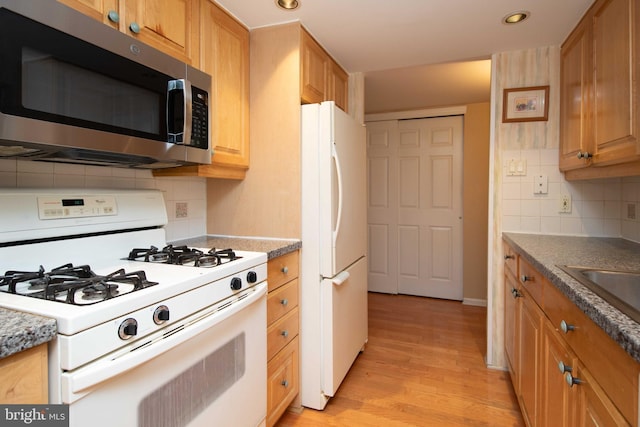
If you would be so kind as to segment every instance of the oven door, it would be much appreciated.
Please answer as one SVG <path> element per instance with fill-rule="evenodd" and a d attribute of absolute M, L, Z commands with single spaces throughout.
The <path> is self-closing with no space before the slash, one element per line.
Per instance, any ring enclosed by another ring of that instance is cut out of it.
<path fill-rule="evenodd" d="M 207 310 L 193 315 L 178 326 L 174 325 L 154 340 L 124 354 L 106 357 L 72 372 L 63 373 L 61 380 L 62 403 L 70 403 L 70 427 L 127 426 L 151 427 L 188 426 L 263 426 L 266 415 L 266 281 L 251 289 L 230 305 Z"/>

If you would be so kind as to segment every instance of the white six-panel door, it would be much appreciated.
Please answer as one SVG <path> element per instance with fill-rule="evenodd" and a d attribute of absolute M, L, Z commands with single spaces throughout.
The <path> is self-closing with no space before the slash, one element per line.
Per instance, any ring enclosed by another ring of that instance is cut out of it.
<path fill-rule="evenodd" d="M 369 291 L 407 294 L 458 300 L 462 300 L 462 164 L 463 116 L 367 123 L 368 175 Z"/>

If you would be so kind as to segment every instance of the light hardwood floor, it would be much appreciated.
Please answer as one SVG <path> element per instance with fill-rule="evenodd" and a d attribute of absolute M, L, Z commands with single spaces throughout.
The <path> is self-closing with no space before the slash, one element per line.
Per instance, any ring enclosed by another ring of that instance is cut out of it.
<path fill-rule="evenodd" d="M 330 400 L 324 411 L 305 409 L 299 414 L 287 411 L 276 427 L 368 426 L 373 427 L 386 426 L 524 426 L 507 372 L 486 369 L 484 359 L 486 344 L 486 308 L 467 306 L 457 302 L 408 296 L 369 293 L 369 341 L 364 352 L 360 354 L 334 398 Z"/>

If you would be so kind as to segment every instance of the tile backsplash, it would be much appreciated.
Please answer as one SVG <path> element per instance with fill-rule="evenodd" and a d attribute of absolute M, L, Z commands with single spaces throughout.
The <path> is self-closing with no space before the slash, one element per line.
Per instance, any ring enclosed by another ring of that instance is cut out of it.
<path fill-rule="evenodd" d="M 206 234 L 206 182 L 205 178 L 173 177 L 154 178 L 151 171 L 131 169 L 29 161 L 0 160 L 0 187 L 9 188 L 39 187 L 52 188 L 112 188 L 116 189 L 137 188 L 157 189 L 163 191 L 168 215 L 168 223 L 166 227 L 167 239 L 170 241 L 199 236 Z"/>
<path fill-rule="evenodd" d="M 558 168 L 558 148 L 535 150 L 505 150 L 501 153 L 503 189 L 502 196 L 502 231 L 607 237 L 621 237 L 635 241 L 640 241 L 640 177 L 618 178 L 578 181 L 566 181 Z M 508 174 L 508 166 L 511 160 L 526 162 L 526 174 L 522 176 L 513 176 Z M 534 194 L 534 184 L 536 175 L 544 175 L 548 183 L 547 194 Z M 571 212 L 560 212 L 561 198 L 569 194 L 571 202 Z"/>

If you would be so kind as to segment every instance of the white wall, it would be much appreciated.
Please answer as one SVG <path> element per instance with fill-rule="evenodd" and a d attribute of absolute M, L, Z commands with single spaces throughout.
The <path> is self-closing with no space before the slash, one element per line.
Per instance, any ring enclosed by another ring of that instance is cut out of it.
<path fill-rule="evenodd" d="M 7 188 L 41 187 L 50 188 L 54 187 L 83 188 L 112 188 L 116 189 L 137 188 L 159 189 L 163 191 L 169 220 L 166 230 L 168 241 L 204 235 L 206 231 L 206 180 L 202 178 L 167 177 L 153 178 L 151 171 L 130 169 L 40 162 L 32 161 L 0 160 L 0 187 Z M 187 203 L 187 218 L 176 218 L 176 203 Z"/>

